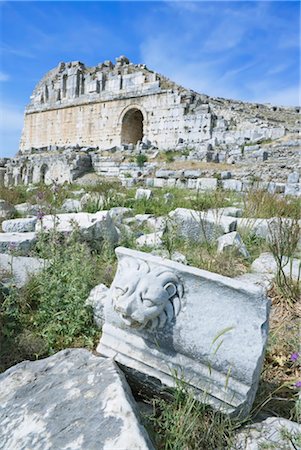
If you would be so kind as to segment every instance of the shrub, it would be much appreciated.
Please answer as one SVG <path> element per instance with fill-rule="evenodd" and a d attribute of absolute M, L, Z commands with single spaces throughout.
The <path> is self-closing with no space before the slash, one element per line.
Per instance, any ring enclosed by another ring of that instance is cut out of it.
<path fill-rule="evenodd" d="M 141 168 L 142 168 L 147 161 L 148 160 L 146 155 L 141 153 L 136 156 L 136 163 L 140 169 Z"/>

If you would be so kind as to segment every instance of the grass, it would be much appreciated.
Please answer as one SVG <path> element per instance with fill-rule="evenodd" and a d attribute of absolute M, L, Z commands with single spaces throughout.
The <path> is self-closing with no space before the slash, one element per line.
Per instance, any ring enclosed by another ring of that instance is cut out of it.
<path fill-rule="evenodd" d="M 244 217 L 261 218 L 284 217 L 299 219 L 301 211 L 300 200 L 297 198 L 286 198 L 277 194 L 270 193 L 266 190 L 258 189 L 256 187 L 248 192 L 243 196 L 244 210 Z"/>

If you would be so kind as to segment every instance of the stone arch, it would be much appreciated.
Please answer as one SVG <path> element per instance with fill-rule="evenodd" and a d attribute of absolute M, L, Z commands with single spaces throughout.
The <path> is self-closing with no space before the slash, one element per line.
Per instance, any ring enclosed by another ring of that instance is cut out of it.
<path fill-rule="evenodd" d="M 45 178 L 47 173 L 49 169 L 47 165 L 47 164 L 44 163 L 41 167 L 40 170 L 40 181 L 41 183 L 45 183 Z"/>
<path fill-rule="evenodd" d="M 141 109 L 141 108 L 133 105 L 126 108 L 123 112 L 121 116 L 120 122 L 121 128 L 121 144 L 137 144 L 137 142 L 142 140 L 144 134 L 145 120 L 145 115 Z"/>

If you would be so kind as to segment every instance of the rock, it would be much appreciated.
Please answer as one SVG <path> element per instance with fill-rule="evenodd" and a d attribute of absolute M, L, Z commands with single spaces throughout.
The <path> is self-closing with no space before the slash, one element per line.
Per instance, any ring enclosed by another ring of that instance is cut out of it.
<path fill-rule="evenodd" d="M 20 288 L 26 284 L 32 275 L 39 273 L 44 268 L 47 261 L 43 259 L 39 258 L 32 257 L 12 256 L 4 253 L 0 253 L 0 271 L 4 271 L 8 273 L 12 278 L 13 283 L 16 287 Z"/>
<path fill-rule="evenodd" d="M 25 233 L 0 233 L 0 253 L 9 253 L 27 256 L 29 254 L 33 247 L 36 242 L 36 232 L 27 232 Z"/>
<path fill-rule="evenodd" d="M 19 233 L 28 232 L 32 232 L 35 230 L 35 226 L 37 221 L 37 218 L 33 217 L 35 218 L 25 218 L 6 220 L 2 222 L 2 228 L 3 232 L 12 233 L 16 232 Z"/>
<path fill-rule="evenodd" d="M 85 305 L 90 306 L 92 307 L 94 320 L 97 326 L 97 327 L 101 329 L 104 322 L 104 304 L 109 288 L 103 284 L 99 284 L 91 290 L 90 294 L 85 303 Z"/>
<path fill-rule="evenodd" d="M 250 255 L 238 232 L 235 231 L 224 235 L 219 237 L 217 240 L 218 244 L 218 249 L 216 250 L 220 253 L 223 253 L 229 249 L 233 251 L 235 249 L 240 253 L 241 253 L 244 258 L 248 258 L 251 256 Z"/>
<path fill-rule="evenodd" d="M 149 200 L 152 196 L 153 195 L 151 190 L 150 189 L 146 189 L 141 188 L 137 189 L 135 196 L 135 200 L 139 200 L 144 199 Z"/>
<path fill-rule="evenodd" d="M 69 213 L 76 212 L 80 212 L 81 210 L 81 202 L 78 200 L 69 198 L 64 201 L 61 207 L 62 212 Z"/>
<path fill-rule="evenodd" d="M 16 211 L 13 205 L 4 200 L 0 199 L 0 219 L 9 219 L 13 217 L 15 215 Z"/>
<path fill-rule="evenodd" d="M 249 414 L 256 392 L 263 360 L 268 331 L 269 303 L 262 288 L 178 263 L 145 253 L 120 247 L 115 250 L 118 257 L 118 268 L 105 303 L 105 321 L 97 351 L 108 357 L 112 357 L 122 365 L 137 387 L 162 391 L 162 384 L 166 386 L 174 386 L 176 382 L 173 374 L 178 373 L 193 390 L 195 397 L 203 403 L 207 403 L 220 410 L 242 416 Z"/>
<path fill-rule="evenodd" d="M 289 184 L 293 183 L 294 184 L 299 182 L 299 173 L 297 172 L 293 172 L 289 174 L 287 178 L 287 183 Z"/>
<path fill-rule="evenodd" d="M 219 181 L 215 178 L 198 178 L 197 180 L 196 189 L 202 191 L 207 191 L 216 190 L 217 188 L 217 181 Z"/>
<path fill-rule="evenodd" d="M 261 422 L 251 424 L 239 430 L 236 436 L 233 450 L 261 450 L 265 449 L 270 450 L 275 450 L 279 449 L 288 450 L 300 449 L 301 425 L 295 422 L 283 418 L 275 417 L 269 417 Z"/>
<path fill-rule="evenodd" d="M 131 208 L 121 207 L 114 207 L 109 210 L 109 214 L 112 219 L 114 223 L 120 224 L 125 216 L 130 214 L 132 210 Z"/>
<path fill-rule="evenodd" d="M 73 449 L 77 450 L 122 449 L 148 450 L 153 449 L 146 432 L 140 422 L 135 401 L 123 374 L 112 359 L 106 359 L 93 355 L 85 349 L 67 349 L 47 358 L 35 362 L 26 361 L 16 365 L 0 375 L 1 396 L 0 411 L 0 443 L 6 450 L 27 449 L 43 450 L 48 449 Z"/>
<path fill-rule="evenodd" d="M 79 229 L 80 234 L 85 240 L 90 241 L 102 239 L 106 239 L 112 242 L 117 242 L 118 238 L 118 234 L 111 218 L 107 211 L 100 211 L 94 214 L 80 212 L 82 213 L 75 213 L 51 215 L 45 215 L 41 220 L 37 222 L 36 227 L 37 232 L 41 231 L 42 229 L 47 232 L 55 228 L 59 233 L 70 234 L 76 225 Z"/>
<path fill-rule="evenodd" d="M 147 225 L 155 231 L 163 231 L 165 230 L 167 221 L 166 217 L 162 216 L 158 216 L 160 217 L 150 217 L 146 222 Z"/>
<path fill-rule="evenodd" d="M 158 247 L 162 246 L 163 242 L 162 243 L 163 232 L 158 231 L 158 232 L 147 234 L 145 234 L 136 239 L 136 243 L 139 247 L 143 246 L 152 247 Z"/>
<path fill-rule="evenodd" d="M 180 237 L 196 242 L 209 242 L 213 241 L 225 233 L 231 232 L 236 230 L 236 221 L 232 218 L 221 215 L 217 216 L 209 211 L 207 212 L 198 212 L 192 209 L 179 208 L 169 213 L 169 216 L 174 222 L 177 233 Z"/>
<path fill-rule="evenodd" d="M 276 275 L 277 271 L 277 265 L 272 253 L 268 252 L 260 253 L 260 256 L 254 260 L 251 266 L 251 271 L 258 273 Z M 283 261 L 286 264 L 283 269 L 286 276 L 291 277 L 296 280 L 300 279 L 301 271 L 300 260 L 296 258 L 292 258 L 292 267 L 289 258 L 285 257 Z"/>
<path fill-rule="evenodd" d="M 167 193 L 163 195 L 164 201 L 167 204 L 171 203 L 171 201 L 172 203 L 174 199 L 174 195 L 170 193 Z"/>
<path fill-rule="evenodd" d="M 38 212 L 40 208 L 39 205 L 33 205 L 29 203 L 23 203 L 15 205 L 15 208 L 17 212 L 18 213 L 25 216 L 37 216 Z"/>

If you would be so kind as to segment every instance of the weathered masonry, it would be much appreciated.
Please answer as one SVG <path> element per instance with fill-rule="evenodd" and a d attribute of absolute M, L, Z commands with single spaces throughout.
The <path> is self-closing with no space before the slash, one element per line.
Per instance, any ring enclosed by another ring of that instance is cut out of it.
<path fill-rule="evenodd" d="M 172 146 L 181 138 L 189 135 L 192 141 L 211 138 L 211 128 L 212 116 L 207 105 L 203 105 L 199 115 L 188 114 L 189 107 L 193 99 L 193 93 L 179 88 L 172 83 L 147 69 L 142 65 L 133 65 L 124 57 L 120 57 L 115 66 L 109 61 L 92 68 L 86 68 L 81 62 L 62 63 L 55 69 L 51 71 L 37 84 L 25 113 L 25 123 L 20 148 L 23 153 L 33 148 L 40 148 L 52 146 L 91 146 L 103 149 L 122 144 L 135 144 L 145 136 L 158 146 L 164 148 Z"/>
<path fill-rule="evenodd" d="M 256 105 L 209 97 L 184 88 L 141 65 L 132 64 L 125 56 L 116 59 L 115 65 L 108 61 L 90 68 L 79 62 L 61 63 L 43 77 L 34 90 L 30 103 L 26 109 L 24 126 L 20 146 L 20 153 L 28 153 L 34 149 L 39 151 L 72 148 L 92 147 L 101 150 L 125 144 L 136 144 L 144 138 L 160 149 L 174 148 L 179 143 L 191 148 L 197 148 L 200 143 L 221 144 L 242 143 L 247 140 L 254 141 L 259 138 L 277 138 L 286 133 L 282 122 L 273 121 L 274 110 L 263 105 Z M 253 120 L 259 115 L 261 120 Z"/>

